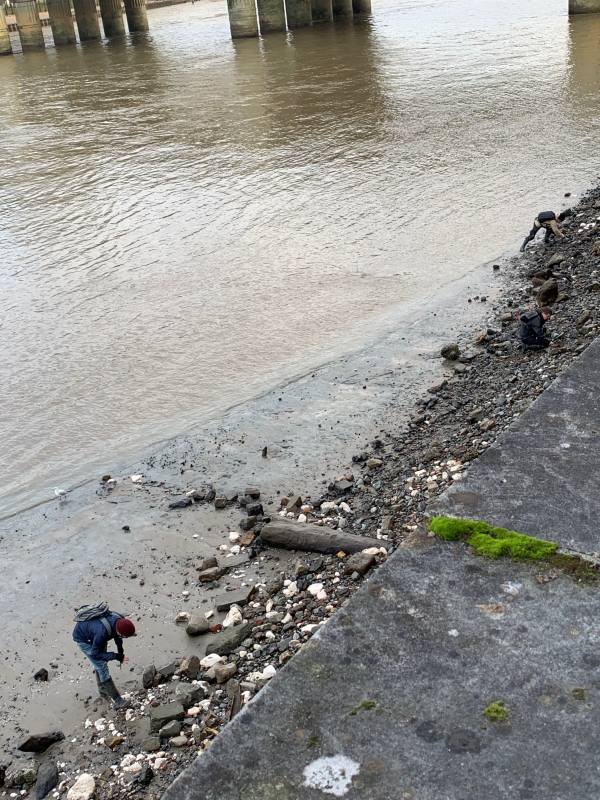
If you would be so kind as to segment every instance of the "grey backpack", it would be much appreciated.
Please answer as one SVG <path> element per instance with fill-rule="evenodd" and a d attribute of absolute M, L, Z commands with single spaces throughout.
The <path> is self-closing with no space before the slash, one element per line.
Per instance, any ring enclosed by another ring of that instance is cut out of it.
<path fill-rule="evenodd" d="M 114 636 L 110 623 L 107 618 L 107 614 L 111 613 L 107 603 L 103 602 L 95 605 L 92 604 L 83 606 L 77 609 L 75 615 L 75 621 L 78 622 L 87 621 L 97 619 L 102 623 L 110 637 Z M 122 616 L 117 614 L 118 617 Z"/>

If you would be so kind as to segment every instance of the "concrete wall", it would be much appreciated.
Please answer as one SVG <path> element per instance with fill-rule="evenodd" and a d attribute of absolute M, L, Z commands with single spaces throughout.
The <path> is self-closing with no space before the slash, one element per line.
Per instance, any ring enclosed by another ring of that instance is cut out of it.
<path fill-rule="evenodd" d="M 569 14 L 598 13 L 600 13 L 600 0 L 569 0 Z"/>

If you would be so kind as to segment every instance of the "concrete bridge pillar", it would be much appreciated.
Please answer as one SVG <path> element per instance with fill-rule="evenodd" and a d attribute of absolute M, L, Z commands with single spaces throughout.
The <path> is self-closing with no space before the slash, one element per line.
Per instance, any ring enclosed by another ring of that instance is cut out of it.
<path fill-rule="evenodd" d="M 75 43 L 77 39 L 75 32 L 73 17 L 70 0 L 46 0 L 49 17 L 55 45 L 57 46 Z"/>
<path fill-rule="evenodd" d="M 257 0 L 258 13 L 260 29 L 261 33 L 267 33 L 273 31 L 285 31 L 286 27 L 285 14 L 283 0 Z"/>
<path fill-rule="evenodd" d="M 286 0 L 286 4 L 287 24 L 289 29 L 310 25 L 312 22 L 312 17 L 311 0 Z"/>
<path fill-rule="evenodd" d="M 125 10 L 130 32 L 145 31 L 149 30 L 148 20 L 147 15 L 146 0 L 124 0 Z"/>
<path fill-rule="evenodd" d="M 312 0 L 311 4 L 312 18 L 313 22 L 330 21 L 333 19 L 333 13 L 332 0 Z"/>
<path fill-rule="evenodd" d="M 96 40 L 101 38 L 101 34 L 98 15 L 95 0 L 73 0 L 73 2 L 80 40 L 83 41 Z"/>
<path fill-rule="evenodd" d="M 107 37 L 121 36 L 125 35 L 126 31 L 123 10 L 122 0 L 100 0 L 100 9 L 104 30 Z"/>
<path fill-rule="evenodd" d="M 255 0 L 228 0 L 228 11 L 231 34 L 232 38 L 257 37 L 259 32 Z"/>
<path fill-rule="evenodd" d="M 40 20 L 35 0 L 15 0 L 13 7 L 23 50 L 36 49 L 40 49 L 45 47 L 45 43 Z"/>
<path fill-rule="evenodd" d="M 5 15 L 4 4 L 0 2 L 0 56 L 10 54 L 12 53 L 12 48 Z"/>
<path fill-rule="evenodd" d="M 600 13 L 600 0 L 569 0 L 569 14 L 573 15 L 585 13 Z"/>
<path fill-rule="evenodd" d="M 333 0 L 332 7 L 333 5 L 333 14 L 334 18 L 344 18 L 353 19 L 353 0 Z"/>
<path fill-rule="evenodd" d="M 353 0 L 352 4 L 353 8 L 353 12 L 355 16 L 363 16 L 370 15 L 372 10 L 371 5 L 371 0 Z"/>

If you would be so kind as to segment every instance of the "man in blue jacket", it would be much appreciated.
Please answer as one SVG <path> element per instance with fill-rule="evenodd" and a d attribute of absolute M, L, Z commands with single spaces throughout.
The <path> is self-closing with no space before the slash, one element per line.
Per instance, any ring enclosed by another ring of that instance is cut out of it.
<path fill-rule="evenodd" d="M 97 606 L 86 606 L 78 611 L 76 617 L 76 623 L 73 633 L 73 639 L 93 665 L 99 690 L 101 697 L 112 700 L 114 707 L 118 709 L 126 706 L 109 673 L 108 661 L 115 660 L 122 664 L 125 660 L 123 645 L 123 639 L 136 636 L 135 626 L 132 621 L 122 615 L 109 610 L 107 604 L 103 603 Z M 114 640 L 117 652 L 110 652 L 107 648 L 109 640 Z"/>

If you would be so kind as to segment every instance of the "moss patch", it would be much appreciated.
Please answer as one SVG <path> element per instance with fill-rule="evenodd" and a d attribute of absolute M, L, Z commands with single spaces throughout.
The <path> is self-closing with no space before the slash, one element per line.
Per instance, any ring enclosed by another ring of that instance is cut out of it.
<path fill-rule="evenodd" d="M 480 554 L 489 558 L 509 557 L 520 560 L 540 560 L 547 559 L 556 554 L 558 548 L 557 544 L 503 528 L 492 526 L 482 521 L 470 520 L 441 516 L 433 518 L 430 522 L 430 530 L 443 539 L 449 541 L 464 540 Z"/>
<path fill-rule="evenodd" d="M 483 712 L 486 717 L 492 721 L 497 722 L 503 722 L 507 720 L 510 714 L 510 710 L 503 701 L 499 700 L 493 702 L 486 707 Z"/>
<path fill-rule="evenodd" d="M 311 735 L 308 740 L 307 747 L 312 748 L 319 746 L 320 742 L 320 737 L 316 735 Z"/>
<path fill-rule="evenodd" d="M 361 711 L 369 711 L 374 709 L 377 707 L 377 703 L 372 700 L 362 700 L 351 712 L 350 710 L 350 715 L 353 716 L 357 715 Z"/>

